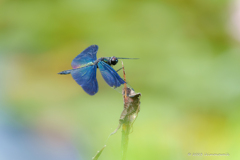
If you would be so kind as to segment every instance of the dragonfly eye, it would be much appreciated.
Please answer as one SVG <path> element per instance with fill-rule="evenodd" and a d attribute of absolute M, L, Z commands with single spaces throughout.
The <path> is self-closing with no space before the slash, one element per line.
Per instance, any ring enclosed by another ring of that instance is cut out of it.
<path fill-rule="evenodd" d="M 116 65 L 118 62 L 118 60 L 114 55 L 111 59 L 111 65 Z"/>

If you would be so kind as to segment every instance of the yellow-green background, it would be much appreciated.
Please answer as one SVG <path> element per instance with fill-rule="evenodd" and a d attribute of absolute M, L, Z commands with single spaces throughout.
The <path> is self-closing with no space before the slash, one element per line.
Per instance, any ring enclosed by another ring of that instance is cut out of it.
<path fill-rule="evenodd" d="M 240 130 L 239 126 L 240 118 L 240 53 L 239 44 L 230 37 L 228 33 L 229 11 L 230 1 L 224 0 L 152 0 L 148 1 L 106 0 L 52 0 L 33 1 L 27 0 L 1 0 L 0 5 L 0 41 L 1 95 L 2 107 L 6 107 L 14 113 L 15 118 L 25 126 L 34 130 L 52 130 L 61 136 L 66 137 L 73 141 L 85 159 L 90 159 L 104 144 L 109 134 L 117 127 L 119 117 L 123 107 L 123 101 L 121 95 L 106 84 L 98 70 L 97 75 L 99 86 L 98 94 L 89 97 L 75 82 L 70 75 L 66 76 L 57 75 L 61 70 L 71 69 L 71 62 L 73 58 L 88 46 L 95 44 L 99 45 L 98 57 L 106 56 L 131 57 L 141 58 L 137 60 L 124 60 L 125 69 L 128 82 L 137 92 L 141 92 L 141 110 L 133 128 L 133 132 L 129 137 L 128 160 L 191 159 L 240 159 Z M 120 159 L 121 137 L 121 130 L 108 140 L 106 148 L 99 159 L 106 160 Z M 231 156 L 199 157 L 188 156 L 188 153 L 229 153 Z M 114 69 L 121 68 L 120 63 Z"/>

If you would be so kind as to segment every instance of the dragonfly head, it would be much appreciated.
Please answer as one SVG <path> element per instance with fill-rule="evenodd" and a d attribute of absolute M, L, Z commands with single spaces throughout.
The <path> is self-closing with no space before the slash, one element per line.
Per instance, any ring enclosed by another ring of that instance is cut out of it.
<path fill-rule="evenodd" d="M 116 65 L 118 63 L 118 59 L 114 56 L 112 58 L 111 56 L 110 62 L 111 60 L 111 65 Z"/>

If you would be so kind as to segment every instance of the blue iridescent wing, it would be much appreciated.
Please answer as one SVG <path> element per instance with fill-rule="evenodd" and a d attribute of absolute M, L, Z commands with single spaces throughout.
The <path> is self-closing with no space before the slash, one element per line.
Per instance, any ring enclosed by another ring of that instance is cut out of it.
<path fill-rule="evenodd" d="M 93 95 L 97 93 L 98 91 L 98 83 L 96 77 L 97 66 L 95 65 L 91 65 L 86 67 L 76 69 L 71 72 L 71 74 L 74 80 L 82 87 L 84 91 L 90 95 Z"/>
<path fill-rule="evenodd" d="M 101 61 L 99 62 L 98 63 L 98 67 L 102 75 L 102 76 L 108 85 L 115 88 L 120 86 L 120 85 L 125 83 L 125 82 L 118 74 L 113 68 L 106 63 L 102 61 Z"/>
<path fill-rule="evenodd" d="M 98 46 L 96 45 L 92 45 L 90 46 L 83 51 L 77 56 L 74 58 L 71 64 L 72 68 L 76 69 L 77 68 L 83 66 L 81 65 L 86 65 L 87 63 L 96 61 L 97 59 L 96 54 L 98 50 Z"/>

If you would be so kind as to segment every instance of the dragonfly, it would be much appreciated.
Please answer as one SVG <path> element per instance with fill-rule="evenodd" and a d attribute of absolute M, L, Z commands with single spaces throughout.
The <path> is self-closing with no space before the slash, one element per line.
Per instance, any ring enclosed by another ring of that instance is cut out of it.
<path fill-rule="evenodd" d="M 119 75 L 119 74 L 110 66 L 118 64 L 118 59 L 139 59 L 137 58 L 124 58 L 112 56 L 113 57 L 102 57 L 98 59 L 96 55 L 98 50 L 98 46 L 96 45 L 91 45 L 74 58 L 71 64 L 71 65 L 73 69 L 63 71 L 58 73 L 59 74 L 64 75 L 71 74 L 73 79 L 81 86 L 84 91 L 90 95 L 95 95 L 98 91 L 98 83 L 96 77 L 97 68 L 99 68 L 101 74 L 106 83 L 111 87 L 116 88 L 120 86 L 125 83 L 126 83 Z"/>

